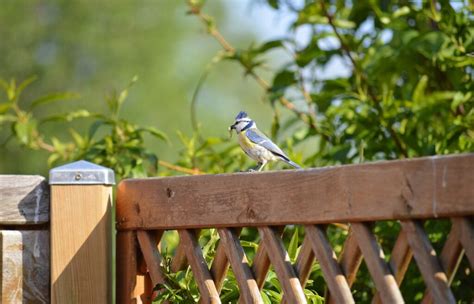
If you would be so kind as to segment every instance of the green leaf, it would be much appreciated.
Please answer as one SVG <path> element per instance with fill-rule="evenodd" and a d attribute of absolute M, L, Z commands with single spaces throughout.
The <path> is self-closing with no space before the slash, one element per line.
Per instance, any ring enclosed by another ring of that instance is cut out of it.
<path fill-rule="evenodd" d="M 402 6 L 393 12 L 392 17 L 394 19 L 404 16 L 410 13 L 410 8 L 407 6 Z"/>
<path fill-rule="evenodd" d="M 138 130 L 147 132 L 152 135 L 159 139 L 160 139 L 168 143 L 169 143 L 169 140 L 166 134 L 163 132 L 153 127 L 143 127 Z"/>
<path fill-rule="evenodd" d="M 274 91 L 280 91 L 285 89 L 289 86 L 296 83 L 296 81 L 295 72 L 287 70 L 284 70 L 275 75 L 272 86 L 271 90 Z"/>
<path fill-rule="evenodd" d="M 0 115 L 0 124 L 7 122 L 13 122 L 17 120 L 17 117 L 13 115 L 5 114 L 4 115 Z"/>
<path fill-rule="evenodd" d="M 356 24 L 353 22 L 349 20 L 337 19 L 334 20 L 334 25 L 339 28 L 346 29 L 352 29 L 356 27 Z"/>
<path fill-rule="evenodd" d="M 31 144 L 31 140 L 33 139 L 34 134 L 36 131 L 37 125 L 36 120 L 30 117 L 29 116 L 26 120 L 18 121 L 16 121 L 13 127 L 14 129 L 15 134 L 17 138 L 22 144 L 27 145 Z"/>
<path fill-rule="evenodd" d="M 18 99 L 21 94 L 26 87 L 28 86 L 37 79 L 37 76 L 31 76 L 21 83 L 16 90 L 16 99 Z"/>
<path fill-rule="evenodd" d="M 12 103 L 8 102 L 3 102 L 5 103 L 0 103 L 0 114 L 4 114 L 5 113 L 12 107 Z"/>
<path fill-rule="evenodd" d="M 427 75 L 423 75 L 419 80 L 417 85 L 416 86 L 412 96 L 413 101 L 416 103 L 420 103 L 422 102 L 425 95 L 425 93 L 424 93 L 426 89 L 428 81 L 428 77 Z"/>
<path fill-rule="evenodd" d="M 279 0 L 267 0 L 267 2 L 271 7 L 275 9 L 279 9 Z"/>
<path fill-rule="evenodd" d="M 295 227 L 294 232 L 289 244 L 288 251 L 289 256 L 292 261 L 295 261 L 296 259 L 298 246 L 299 240 L 298 227 Z"/>
<path fill-rule="evenodd" d="M 80 118 L 84 118 L 93 117 L 97 115 L 92 113 L 84 109 L 81 110 L 79 110 L 67 113 L 55 115 L 50 116 L 43 119 L 39 122 L 42 123 L 56 121 L 61 121 L 70 122 L 76 119 Z"/>
<path fill-rule="evenodd" d="M 71 92 L 56 92 L 58 93 L 53 93 L 43 96 L 32 101 L 31 105 L 31 109 L 32 109 L 38 106 L 47 104 L 62 100 L 66 100 L 75 99 L 79 98 L 81 96 L 77 93 Z"/>
<path fill-rule="evenodd" d="M 81 148 L 86 146 L 87 139 L 81 136 L 78 132 L 71 128 L 69 131 L 74 140 L 78 147 L 82 147 Z"/>
<path fill-rule="evenodd" d="M 268 51 L 268 50 L 276 48 L 281 47 L 283 46 L 282 41 L 283 40 L 271 40 L 273 41 L 269 41 L 263 44 L 258 48 L 258 52 L 261 53 Z"/>

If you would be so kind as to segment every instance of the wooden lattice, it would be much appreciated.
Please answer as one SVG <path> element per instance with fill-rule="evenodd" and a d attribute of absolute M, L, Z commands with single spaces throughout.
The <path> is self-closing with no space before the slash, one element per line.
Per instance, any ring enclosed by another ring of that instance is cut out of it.
<path fill-rule="evenodd" d="M 474 267 L 474 155 L 453 156 L 321 169 L 264 173 L 135 180 L 124 181 L 119 187 L 117 213 L 119 231 L 117 241 L 117 298 L 119 303 L 150 302 L 153 296 L 153 287 L 166 282 L 159 244 L 165 230 L 178 229 L 180 243 L 172 260 L 171 271 L 176 272 L 190 265 L 201 295 L 200 303 L 220 303 L 219 294 L 230 266 L 237 280 L 241 303 L 263 303 L 261 292 L 267 273 L 272 266 L 281 285 L 284 303 L 306 303 L 304 288 L 314 263 L 319 263 L 327 288 L 326 303 L 355 303 L 351 289 L 363 260 L 375 285 L 374 303 L 404 303 L 400 287 L 413 258 L 427 288 L 422 303 L 456 303 L 450 287 L 462 257 L 466 256 L 472 271 Z M 372 229 L 373 222 L 397 219 L 401 227 L 388 263 Z M 449 218 L 451 222 L 451 229 L 438 257 L 423 227 L 423 220 Z M 282 239 L 285 225 L 303 225 L 305 236 L 295 264 L 291 263 Z M 210 268 L 204 258 L 198 240 L 202 228 L 217 228 L 220 239 Z M 341 253 L 337 256 L 327 237 L 326 228 L 329 223 L 346 223 L 349 230 Z M 260 238 L 258 250 L 250 263 L 239 239 L 242 227 L 257 227 Z"/>

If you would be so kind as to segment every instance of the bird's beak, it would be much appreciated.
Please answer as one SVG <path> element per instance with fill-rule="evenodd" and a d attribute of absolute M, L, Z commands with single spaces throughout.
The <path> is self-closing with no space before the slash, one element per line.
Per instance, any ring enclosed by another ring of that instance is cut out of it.
<path fill-rule="evenodd" d="M 228 129 L 230 133 L 232 130 L 235 130 L 235 126 L 236 124 L 235 123 L 231 125 L 231 127 L 230 125 Z"/>

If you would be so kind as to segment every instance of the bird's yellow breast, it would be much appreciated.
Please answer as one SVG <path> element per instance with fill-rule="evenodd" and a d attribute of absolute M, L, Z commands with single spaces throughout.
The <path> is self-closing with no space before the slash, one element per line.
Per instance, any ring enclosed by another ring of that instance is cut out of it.
<path fill-rule="evenodd" d="M 255 144 L 249 140 L 247 136 L 246 137 L 245 132 L 242 132 L 238 134 L 238 138 L 240 146 L 245 150 L 251 149 Z"/>

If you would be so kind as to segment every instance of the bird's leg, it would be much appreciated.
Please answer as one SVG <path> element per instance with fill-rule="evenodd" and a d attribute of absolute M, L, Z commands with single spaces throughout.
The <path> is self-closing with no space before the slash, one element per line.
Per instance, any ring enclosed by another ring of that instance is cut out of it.
<path fill-rule="evenodd" d="M 260 162 L 259 165 L 260 163 L 260 167 L 258 169 L 259 172 L 262 171 L 262 170 L 266 164 L 268 162 Z"/>
<path fill-rule="evenodd" d="M 263 163 L 262 162 L 258 162 L 257 164 L 258 165 L 253 168 L 251 168 L 247 171 L 250 172 L 260 171 L 260 170 L 263 165 Z"/>

